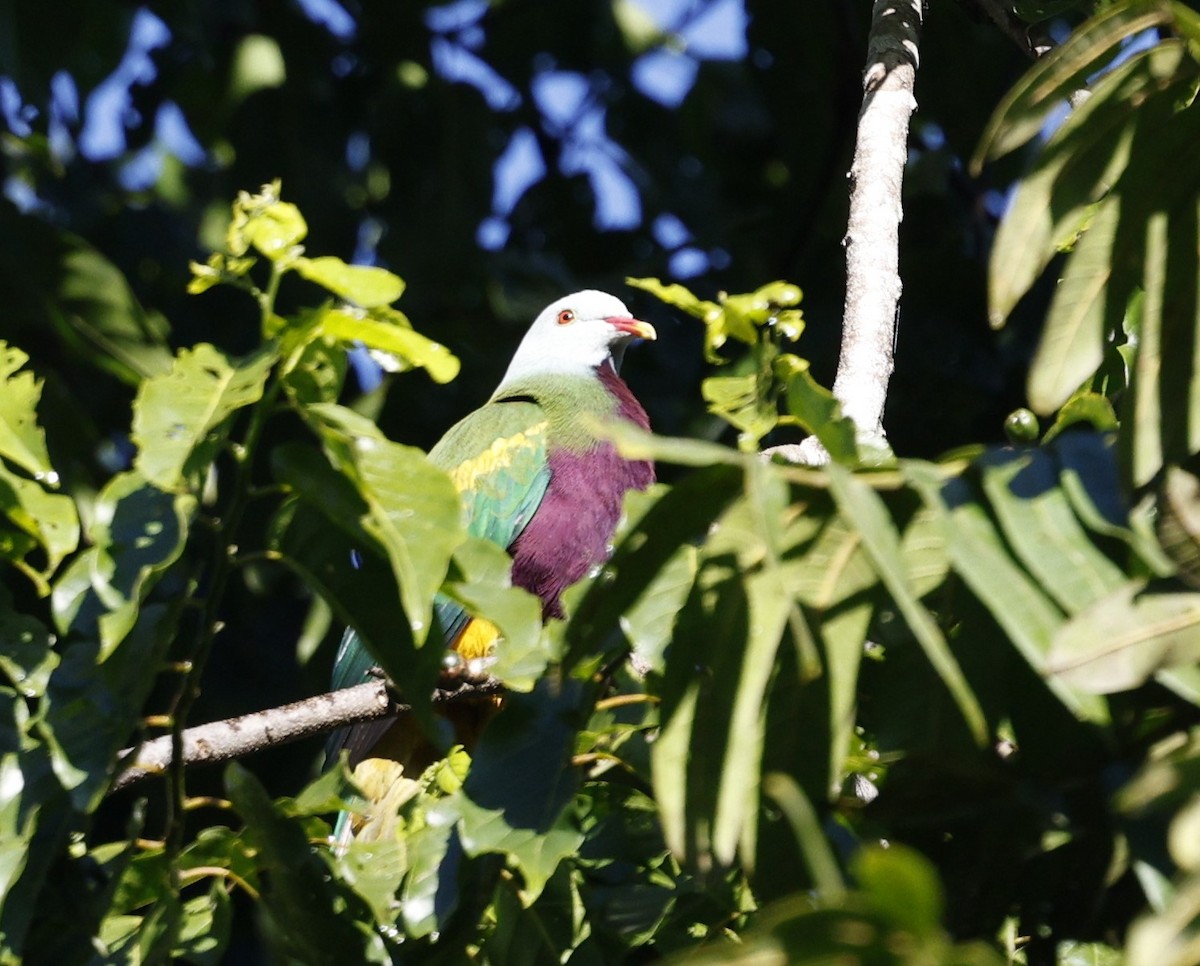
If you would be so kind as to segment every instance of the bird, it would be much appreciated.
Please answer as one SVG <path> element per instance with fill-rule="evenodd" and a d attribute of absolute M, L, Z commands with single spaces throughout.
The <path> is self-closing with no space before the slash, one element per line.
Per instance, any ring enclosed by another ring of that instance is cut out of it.
<path fill-rule="evenodd" d="M 646 490 L 656 479 L 652 461 L 623 458 L 611 443 L 595 435 L 596 420 L 623 420 L 649 430 L 649 416 L 618 373 L 627 347 L 636 340 L 656 340 L 653 326 L 634 317 L 615 295 L 586 289 L 556 300 L 538 314 L 514 354 L 496 390 L 487 402 L 454 425 L 429 453 L 429 460 L 448 473 L 458 492 L 467 534 L 497 543 L 512 556 L 512 582 L 541 599 L 543 619 L 564 617 L 561 596 L 568 587 L 607 559 L 625 495 L 630 490 Z M 401 785 L 400 777 L 415 779 L 438 754 L 409 720 L 365 722 L 335 734 L 327 746 L 327 765 L 344 751 L 367 798 L 384 800 Z M 497 645 L 500 631 L 486 619 L 471 616 L 448 597 L 435 601 L 435 612 L 452 662 L 476 667 Z M 375 663 L 353 629 L 346 630 L 333 667 L 334 688 L 356 685 L 367 679 Z M 374 837 L 391 825 L 382 806 L 379 817 L 357 820 L 356 837 Z M 475 707 L 475 720 L 459 720 L 459 740 L 478 729 L 494 711 L 496 703 Z M 347 820 L 341 820 L 335 837 L 347 838 Z M 461 718 L 471 719 L 471 708 L 452 709 Z M 374 836 L 361 830 L 364 823 L 376 825 Z"/>

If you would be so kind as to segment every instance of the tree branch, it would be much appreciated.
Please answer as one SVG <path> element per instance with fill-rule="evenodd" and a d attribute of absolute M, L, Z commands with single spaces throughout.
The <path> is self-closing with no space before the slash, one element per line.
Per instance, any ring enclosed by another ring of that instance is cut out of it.
<path fill-rule="evenodd" d="M 833 392 L 861 434 L 880 435 L 888 382 L 892 371 L 897 314 L 901 288 L 898 235 L 902 212 L 901 190 L 907 153 L 909 119 L 916 106 L 914 91 L 923 0 L 875 0 L 864 79 L 864 98 L 859 120 L 855 153 L 850 174 L 852 182 L 848 228 L 845 240 L 847 251 L 847 286 L 844 310 L 842 347 Z"/>
<path fill-rule="evenodd" d="M 399 715 L 411 710 L 411 706 L 395 702 L 385 680 L 381 679 L 309 698 L 283 706 L 189 728 L 182 733 L 182 762 L 185 767 L 217 763 L 353 724 Z M 165 735 L 124 751 L 120 757 L 130 762 L 118 776 L 112 787 L 113 791 L 128 787 L 150 776 L 163 774 L 172 762 L 172 735 Z M 504 689 L 498 681 L 488 679 L 480 683 L 465 682 L 453 689 L 439 689 L 434 692 L 433 703 L 441 704 L 501 693 Z"/>
<path fill-rule="evenodd" d="M 852 183 L 848 227 L 844 242 L 847 252 L 847 279 L 841 351 L 833 391 L 845 414 L 854 421 L 860 438 L 883 440 L 882 418 L 893 361 L 900 288 L 898 235 L 902 212 L 901 188 L 907 153 L 909 119 L 916 106 L 914 91 L 923 0 L 875 0 L 863 81 L 864 95 L 858 123 L 855 152 L 850 174 Z M 801 442 L 765 451 L 810 466 L 828 463 L 829 455 L 814 435 Z"/>

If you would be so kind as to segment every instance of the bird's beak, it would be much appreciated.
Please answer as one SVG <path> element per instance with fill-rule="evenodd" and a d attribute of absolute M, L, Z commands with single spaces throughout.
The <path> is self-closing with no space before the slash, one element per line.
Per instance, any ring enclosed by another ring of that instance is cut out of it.
<path fill-rule="evenodd" d="M 657 333 L 653 326 L 646 322 L 630 317 L 610 317 L 606 321 L 620 331 L 645 340 L 656 341 Z"/>

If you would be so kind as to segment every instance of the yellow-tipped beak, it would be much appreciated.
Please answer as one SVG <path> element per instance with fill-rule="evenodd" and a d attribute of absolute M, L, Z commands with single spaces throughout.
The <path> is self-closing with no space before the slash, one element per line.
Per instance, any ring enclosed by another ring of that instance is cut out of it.
<path fill-rule="evenodd" d="M 631 317 L 623 318 L 609 318 L 607 321 L 616 328 L 621 331 L 645 340 L 656 341 L 657 333 L 653 326 L 646 322 Z"/>

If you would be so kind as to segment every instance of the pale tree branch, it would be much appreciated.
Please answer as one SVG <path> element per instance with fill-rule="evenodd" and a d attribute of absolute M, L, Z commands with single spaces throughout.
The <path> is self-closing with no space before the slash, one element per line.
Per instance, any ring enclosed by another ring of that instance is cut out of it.
<path fill-rule="evenodd" d="M 833 392 L 861 434 L 880 435 L 888 382 L 892 371 L 897 314 L 902 285 L 899 273 L 899 225 L 903 215 L 901 191 L 908 150 L 909 119 L 916 106 L 914 91 L 923 0 L 875 0 L 864 79 L 864 98 L 859 120 L 851 177 L 850 211 L 845 244 L 847 251 L 847 288 L 844 308 L 842 345 Z"/>
<path fill-rule="evenodd" d="M 882 418 L 893 361 L 897 314 L 901 290 L 898 235 L 902 212 L 901 189 L 908 147 L 909 118 L 916 106 L 914 91 L 923 0 L 875 0 L 863 81 L 864 91 L 850 176 L 852 184 L 848 227 L 844 242 L 847 252 L 847 281 L 841 350 L 833 391 L 845 414 L 853 420 L 864 441 L 883 440 Z M 814 466 L 828 462 L 830 457 L 815 436 L 796 444 L 768 449 L 767 453 Z"/>
<path fill-rule="evenodd" d="M 183 733 L 183 762 L 186 767 L 222 762 L 346 726 L 410 712 L 412 707 L 394 701 L 386 680 L 378 679 L 359 685 L 312 697 L 287 705 L 186 729 Z M 130 761 L 111 786 L 113 791 L 125 788 L 153 775 L 162 775 L 172 762 L 172 735 L 166 735 L 122 752 L 122 759 Z M 434 704 L 446 704 L 501 693 L 503 686 L 490 678 L 479 683 L 463 682 L 458 687 L 435 690 L 433 697 Z"/>

